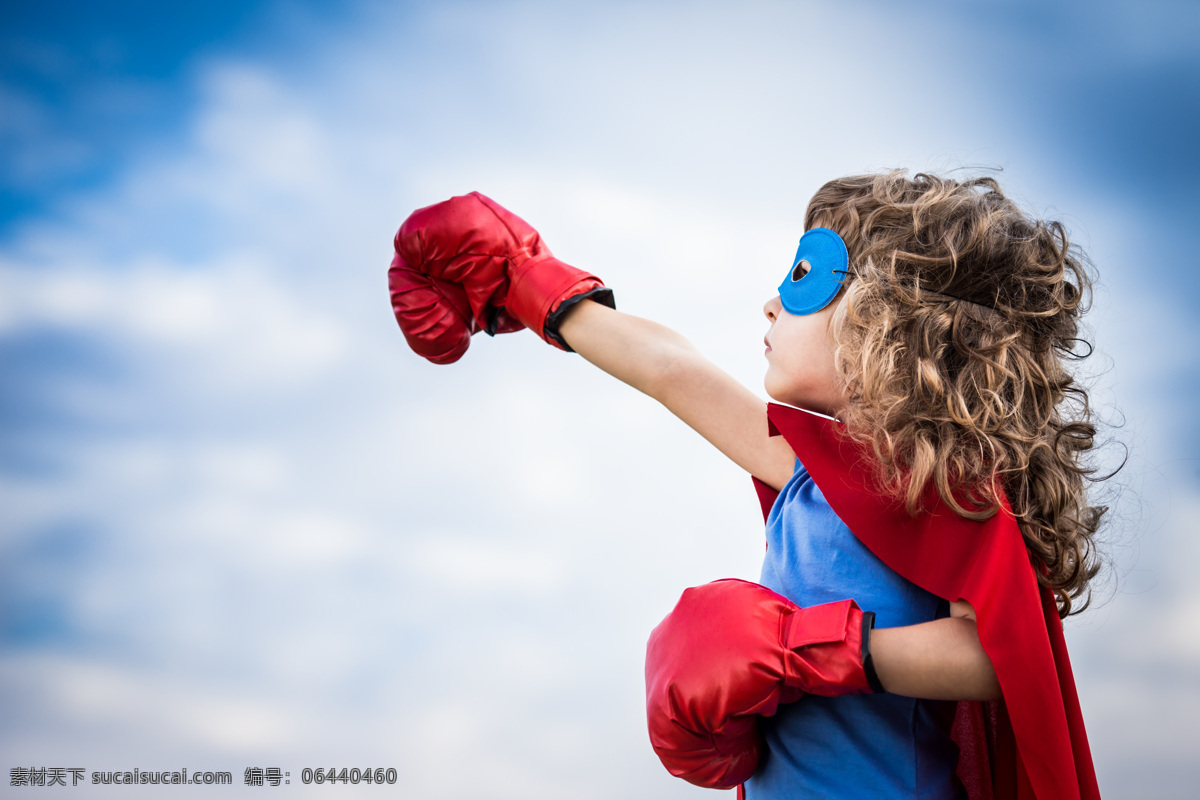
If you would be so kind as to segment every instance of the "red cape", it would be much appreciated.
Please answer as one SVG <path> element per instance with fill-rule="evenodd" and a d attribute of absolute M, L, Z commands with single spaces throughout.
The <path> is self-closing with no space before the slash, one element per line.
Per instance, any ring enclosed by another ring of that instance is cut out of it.
<path fill-rule="evenodd" d="M 870 453 L 837 433 L 835 421 L 792 408 L 770 403 L 768 411 L 772 435 L 782 434 L 841 520 L 876 556 L 909 581 L 948 601 L 967 600 L 975 609 L 980 640 L 993 664 L 1004 698 L 994 703 L 960 702 L 954 731 L 961 753 L 958 773 L 972 800 L 1092 800 L 1100 797 L 1060 621 L 1051 591 L 1038 585 L 1020 530 L 1004 498 L 1001 512 L 984 522 L 960 518 L 930 490 L 930 512 L 911 517 L 902 504 L 878 494 Z M 755 479 L 765 516 L 778 493 Z"/>

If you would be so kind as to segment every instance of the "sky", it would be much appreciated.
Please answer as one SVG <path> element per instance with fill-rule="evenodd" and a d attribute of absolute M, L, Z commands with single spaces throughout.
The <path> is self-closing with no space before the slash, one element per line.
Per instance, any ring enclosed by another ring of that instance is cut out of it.
<path fill-rule="evenodd" d="M 1067 637 L 1104 796 L 1186 798 L 1200 779 L 1200 590 L 1191 569 L 1200 559 L 1200 424 L 1193 412 L 1200 379 L 1192 231 L 1200 217 L 1200 13 L 1191 2 L 875 1 L 769 3 L 309 2 L 5 4 L 0 17 L 0 701 L 0 767 L 231 771 L 239 794 L 247 766 L 288 769 L 296 795 L 303 767 L 393 767 L 406 797 L 571 798 L 708 796 L 665 773 L 647 744 L 641 697 L 645 639 L 685 587 L 724 577 L 757 578 L 762 552 L 761 516 L 748 478 L 654 403 L 527 333 L 477 340 L 458 364 L 434 367 L 408 351 L 390 312 L 385 282 L 393 232 L 412 209 L 478 189 L 535 224 L 560 258 L 601 275 L 622 309 L 675 327 L 743 383 L 762 395 L 762 309 L 795 247 L 808 197 L 828 178 L 886 168 L 993 175 L 1030 212 L 1064 221 L 1101 278 L 1088 323 L 1096 354 L 1084 367 L 1105 438 L 1098 464 L 1126 467 L 1093 491 L 1110 509 L 1104 545 L 1109 564 L 1091 609 L 1067 622 Z M 307 794 L 375 792 L 324 785 Z"/>

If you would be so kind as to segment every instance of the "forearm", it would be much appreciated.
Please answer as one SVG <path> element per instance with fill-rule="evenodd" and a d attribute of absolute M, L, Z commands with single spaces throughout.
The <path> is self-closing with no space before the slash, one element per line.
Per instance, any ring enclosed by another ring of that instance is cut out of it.
<path fill-rule="evenodd" d="M 569 311 L 559 328 L 562 336 L 578 354 L 602 370 L 659 401 L 741 467 L 778 489 L 782 487 L 793 472 L 794 455 L 782 437 L 769 437 L 765 402 L 707 359 L 685 337 L 658 323 L 628 315 L 586 300 Z"/>
<path fill-rule="evenodd" d="M 1001 692 L 990 660 L 981 645 L 974 620 L 965 618 L 947 618 L 907 627 L 876 629 L 871 634 L 870 648 L 877 673 L 884 688 L 891 693 L 926 699 L 961 700 L 991 700 L 1000 698 Z"/>
<path fill-rule="evenodd" d="M 590 301 L 582 301 L 569 310 L 559 326 L 559 333 L 579 355 L 612 376 L 656 399 L 662 394 L 665 374 L 670 364 L 682 358 L 699 358 L 700 354 L 686 338 L 671 329 L 652 321 L 619 312 Z"/>

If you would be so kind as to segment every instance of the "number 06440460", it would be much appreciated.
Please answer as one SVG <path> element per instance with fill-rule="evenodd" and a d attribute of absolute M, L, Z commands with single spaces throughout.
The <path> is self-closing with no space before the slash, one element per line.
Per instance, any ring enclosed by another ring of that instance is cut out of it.
<path fill-rule="evenodd" d="M 393 768 L 368 768 L 364 769 L 356 768 L 340 768 L 331 767 L 326 769 L 320 768 L 304 768 L 301 773 L 301 779 L 303 784 L 323 784 L 327 783 L 356 784 L 362 783 L 373 784 L 395 784 L 397 779 L 397 771 Z"/>

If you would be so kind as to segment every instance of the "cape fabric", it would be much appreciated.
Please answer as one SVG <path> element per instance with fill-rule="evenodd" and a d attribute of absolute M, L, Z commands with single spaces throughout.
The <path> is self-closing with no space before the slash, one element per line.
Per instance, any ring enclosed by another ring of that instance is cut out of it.
<path fill-rule="evenodd" d="M 975 609 L 980 642 L 993 663 L 1004 700 L 992 703 L 960 702 L 953 733 L 960 748 L 959 776 L 972 800 L 1097 800 L 1099 792 L 1060 621 L 1051 591 L 1038 585 L 1020 530 L 1005 499 L 1000 513 L 985 521 L 967 520 L 955 514 L 931 489 L 926 512 L 911 517 L 902 504 L 877 492 L 872 458 L 861 446 L 838 434 L 836 421 L 790 407 L 769 404 L 771 435 L 782 434 L 843 523 L 878 557 L 907 580 L 948 601 L 967 600 Z M 778 493 L 755 479 L 765 517 Z"/>

